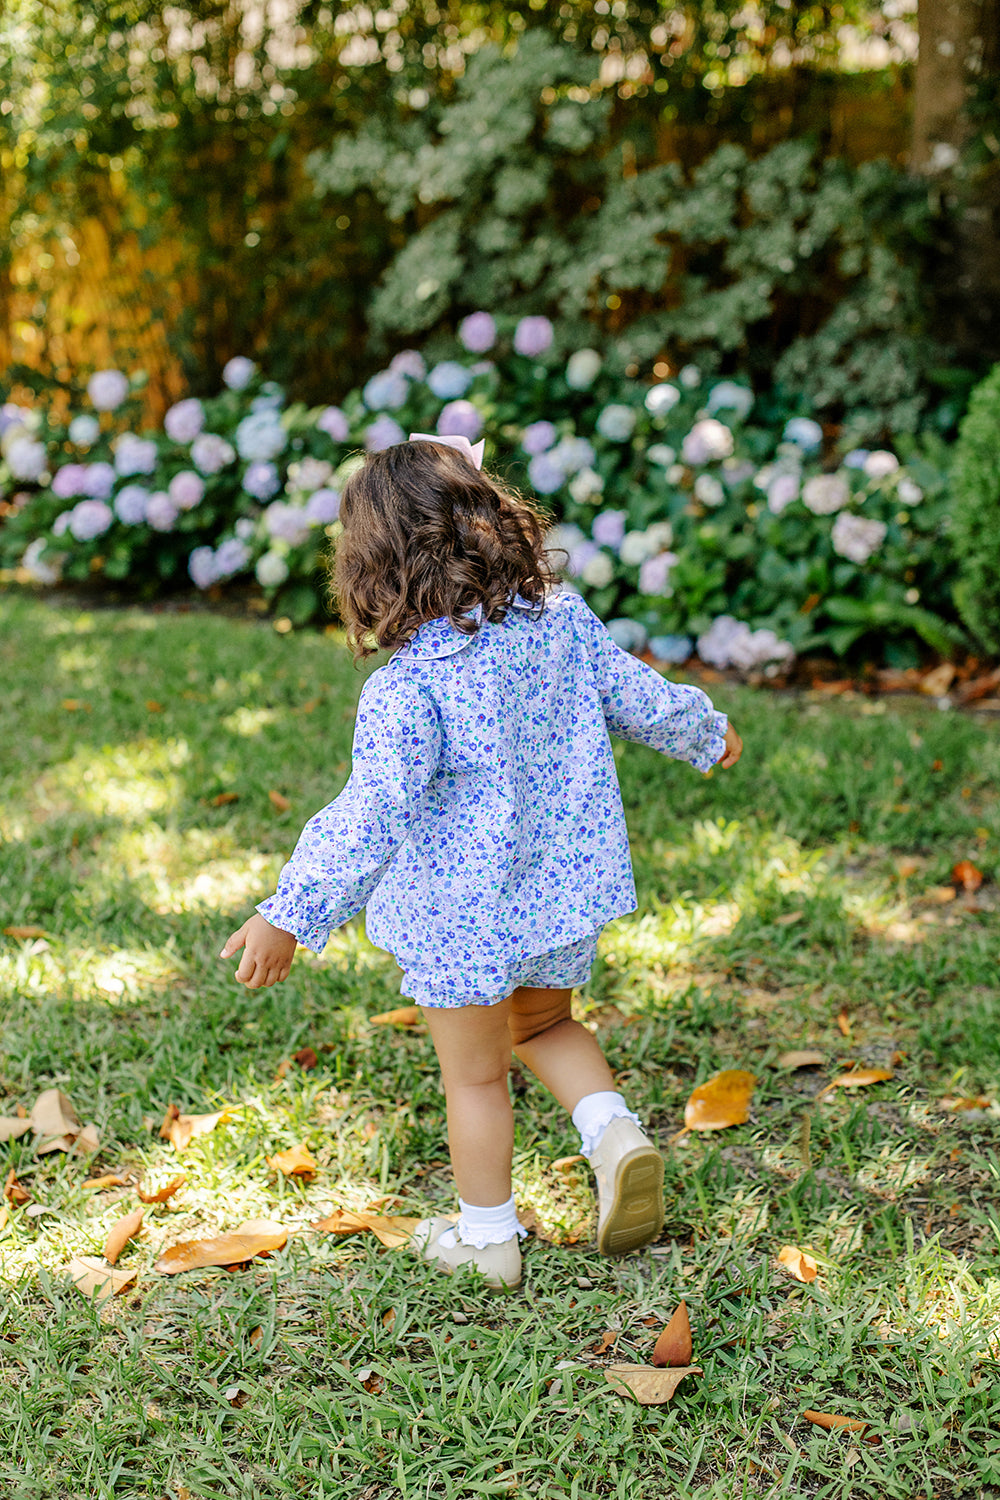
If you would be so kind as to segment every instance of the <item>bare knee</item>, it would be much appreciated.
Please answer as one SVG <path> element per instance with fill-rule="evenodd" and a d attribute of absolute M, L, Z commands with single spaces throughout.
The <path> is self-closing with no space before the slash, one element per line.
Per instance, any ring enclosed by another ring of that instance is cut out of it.
<path fill-rule="evenodd" d="M 571 1018 L 571 991 L 567 989 L 553 990 L 529 989 L 518 989 L 513 995 L 508 1021 L 512 1045 L 515 1050 L 556 1026 Z"/>

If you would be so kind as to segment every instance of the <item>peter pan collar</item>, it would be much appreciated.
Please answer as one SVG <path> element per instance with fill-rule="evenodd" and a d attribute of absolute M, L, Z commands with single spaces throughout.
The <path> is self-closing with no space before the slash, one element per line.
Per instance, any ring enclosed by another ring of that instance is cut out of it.
<path fill-rule="evenodd" d="M 470 634 L 457 629 L 446 617 L 426 622 L 418 628 L 414 636 L 395 653 L 395 657 L 406 660 L 423 659 L 442 659 L 458 654 L 469 647 L 478 634 L 478 628 L 483 622 L 483 605 L 478 605 L 465 617 L 477 624 L 477 631 Z M 537 612 L 538 606 L 518 595 L 510 601 L 510 608 L 522 612 Z"/>

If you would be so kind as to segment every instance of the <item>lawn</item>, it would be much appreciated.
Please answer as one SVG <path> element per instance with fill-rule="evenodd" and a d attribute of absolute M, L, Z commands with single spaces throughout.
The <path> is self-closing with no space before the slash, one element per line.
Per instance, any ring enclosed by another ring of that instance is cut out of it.
<path fill-rule="evenodd" d="M 427 1033 L 371 1021 L 400 1003 L 394 963 L 367 944 L 360 919 L 335 936 L 321 959 L 301 951 L 285 986 L 247 994 L 217 956 L 223 940 L 269 890 L 303 822 L 344 785 L 358 679 L 338 634 L 280 634 L 266 622 L 177 613 L 50 606 L 13 592 L 0 602 L 0 926 L 38 933 L 0 938 L 0 1114 L 10 1116 L 56 1085 L 101 1135 L 97 1155 L 35 1154 L 31 1133 L 0 1147 L 0 1163 L 30 1194 L 0 1228 L 0 1494 L 7 1500 L 272 1500 L 467 1500 L 480 1496 L 727 1500 L 739 1496 L 994 1496 L 1000 1493 L 1000 1085 L 998 955 L 1000 725 L 926 701 L 712 689 L 746 740 L 740 767 L 705 778 L 636 746 L 617 746 L 640 891 L 640 913 L 609 928 L 579 1014 L 601 1035 L 623 1087 L 667 1149 L 668 1220 L 659 1244 L 618 1262 L 593 1252 L 593 1196 L 570 1123 L 531 1079 L 517 1072 L 516 1194 L 533 1232 L 521 1292 L 486 1296 L 468 1276 L 449 1281 L 367 1233 L 344 1238 L 309 1228 L 336 1207 L 404 1215 L 452 1208 L 441 1095 Z M 690 1311 L 697 1365 L 669 1405 L 642 1407 L 612 1390 L 604 1370 L 613 1361 L 648 1363 L 656 1336 L 682 1298 Z M 165 1247 L 265 1216 L 292 1230 L 286 1248 L 242 1267 L 163 1276 L 152 1268 Z M 136 1206 L 135 1182 L 153 1190 L 180 1174 L 186 1185 L 146 1216 L 120 1260 L 138 1279 L 103 1305 L 88 1300 L 66 1277 L 71 1256 L 101 1254 L 109 1227 Z M 680 1133 L 690 1091 L 721 1068 L 749 1068 L 758 1078 L 748 1122 L 717 1133 Z M 169 1105 L 225 1117 L 181 1152 L 159 1132 Z M 276 1173 L 267 1158 L 304 1141 L 319 1165 L 310 1179 Z M 794 1280 L 776 1258 L 786 1244 L 809 1250 L 820 1270 L 811 1284 Z M 860 1088 L 823 1088 L 848 1067 L 884 1068 L 889 1079 Z M 802 1416 L 808 1408 L 870 1424 L 828 1433 Z M 968 860 L 986 876 L 977 892 L 954 889 L 952 867 Z M 788 1048 L 819 1050 L 819 1067 L 778 1066 Z M 102 1174 L 125 1178 L 123 1186 L 83 1188 Z M 317 1066 L 282 1065 L 308 1047 Z"/>

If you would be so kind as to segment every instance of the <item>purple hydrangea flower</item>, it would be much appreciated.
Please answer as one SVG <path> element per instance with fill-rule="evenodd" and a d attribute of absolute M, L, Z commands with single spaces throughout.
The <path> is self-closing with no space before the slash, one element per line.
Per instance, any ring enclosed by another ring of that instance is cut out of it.
<path fill-rule="evenodd" d="M 159 491 L 150 496 L 146 508 L 146 523 L 154 530 L 165 533 L 172 531 L 179 513 L 167 492 Z"/>
<path fill-rule="evenodd" d="M 71 443 L 75 446 L 86 448 L 93 446 L 98 440 L 100 435 L 100 424 L 98 419 L 89 413 L 76 415 L 70 422 L 68 428 L 68 436 Z M 3 429 L 0 425 L 0 434 Z"/>
<path fill-rule="evenodd" d="M 200 475 L 189 469 L 175 474 L 168 484 L 168 492 L 171 500 L 179 511 L 189 511 L 199 504 L 205 494 L 205 483 Z"/>
<path fill-rule="evenodd" d="M 601 550 L 597 543 L 591 540 L 585 539 L 569 551 L 568 571 L 575 577 L 581 577 L 590 562 L 600 554 Z"/>
<path fill-rule="evenodd" d="M 483 428 L 483 418 L 475 406 L 467 400 L 456 400 L 446 404 L 439 415 L 436 430 L 440 435 L 463 436 L 473 442 L 477 440 Z"/>
<path fill-rule="evenodd" d="M 171 406 L 164 418 L 164 428 L 169 438 L 176 444 L 190 444 L 197 437 L 204 427 L 205 415 L 201 401 L 196 398 L 187 398 Z"/>
<path fill-rule="evenodd" d="M 799 497 L 800 477 L 797 472 L 782 471 L 775 474 L 766 487 L 768 509 L 775 515 L 779 515 Z"/>
<path fill-rule="evenodd" d="M 77 497 L 85 492 L 86 478 L 86 466 L 78 463 L 69 463 L 60 468 L 53 476 L 51 483 L 51 489 L 56 496 L 62 499 L 68 499 Z"/>
<path fill-rule="evenodd" d="M 865 563 L 882 544 L 887 534 L 887 524 L 874 519 L 870 520 L 846 512 L 838 515 L 831 532 L 832 545 L 835 552 L 859 565 Z"/>
<path fill-rule="evenodd" d="M 333 466 L 330 462 L 309 455 L 289 465 L 287 491 L 297 490 L 306 493 L 310 493 L 326 484 L 333 474 Z"/>
<path fill-rule="evenodd" d="M 114 498 L 113 507 L 118 520 L 127 525 L 137 525 L 145 522 L 147 506 L 151 493 L 143 486 L 136 484 L 124 485 Z"/>
<path fill-rule="evenodd" d="M 235 432 L 235 443 L 241 458 L 247 461 L 267 462 L 273 460 L 284 451 L 288 443 L 288 434 L 274 410 L 267 409 L 250 413 L 240 421 Z"/>
<path fill-rule="evenodd" d="M 306 504 L 305 511 L 311 523 L 322 525 L 330 524 L 338 518 L 340 506 L 340 494 L 331 488 L 320 488 L 312 494 Z"/>
<path fill-rule="evenodd" d="M 142 438 L 132 433 L 124 433 L 117 441 L 115 447 L 114 468 L 119 476 L 125 477 L 137 474 L 152 474 L 157 466 L 158 452 L 155 441 Z"/>
<path fill-rule="evenodd" d="M 277 494 L 282 484 L 277 467 L 272 463 L 256 462 L 250 464 L 244 473 L 242 485 L 245 492 L 260 501 L 265 501 Z"/>
<path fill-rule="evenodd" d="M 474 378 L 469 370 L 457 361 L 450 360 L 440 362 L 432 368 L 427 376 L 427 385 L 435 396 L 442 400 L 456 399 L 464 396 Z"/>
<path fill-rule="evenodd" d="M 117 477 L 113 466 L 109 463 L 98 461 L 85 466 L 85 476 L 82 493 L 92 498 L 100 500 L 107 500 L 111 494 Z"/>
<path fill-rule="evenodd" d="M 349 423 L 343 411 L 338 406 L 327 406 L 320 413 L 316 420 L 316 427 L 327 434 L 335 442 L 345 442 L 349 435 Z"/>
<path fill-rule="evenodd" d="M 112 369 L 95 372 L 90 378 L 87 388 L 88 396 L 96 409 L 102 411 L 111 411 L 120 406 L 128 394 L 129 384 L 127 377 L 120 371 Z"/>
<path fill-rule="evenodd" d="M 2 436 L 13 427 L 24 425 L 31 414 L 30 409 L 19 406 L 13 403 L 5 403 L 0 409 L 0 436 Z M 88 416 L 87 421 L 96 422 L 94 418 Z M 71 439 L 74 443 L 77 439 Z M 99 423 L 97 429 L 99 434 Z"/>
<path fill-rule="evenodd" d="M 406 403 L 409 392 L 409 381 L 402 371 L 392 368 L 378 372 L 368 380 L 363 389 L 363 400 L 370 411 L 397 410 Z"/>
<path fill-rule="evenodd" d="M 624 511 L 609 509 L 600 513 L 595 517 L 592 528 L 593 540 L 600 545 L 617 550 L 624 536 L 626 527 L 626 517 Z"/>
<path fill-rule="evenodd" d="M 379 451 L 404 441 L 405 435 L 399 424 L 392 418 L 384 414 L 379 416 L 367 428 L 365 432 L 365 444 L 368 451 L 372 452 Z"/>
<path fill-rule="evenodd" d="M 304 507 L 293 506 L 283 501 L 275 501 L 264 510 L 265 524 L 270 536 L 286 542 L 293 547 L 302 543 L 309 534 L 310 520 Z"/>
<path fill-rule="evenodd" d="M 537 494 L 548 495 L 556 492 L 564 484 L 566 476 L 562 466 L 548 453 L 543 452 L 532 457 L 528 469 L 530 483 Z"/>
<path fill-rule="evenodd" d="M 542 420 L 530 424 L 525 428 L 522 436 L 521 445 L 524 451 L 532 455 L 543 453 L 552 447 L 556 440 L 557 432 L 555 427 L 550 421 Z"/>
<path fill-rule="evenodd" d="M 188 573 L 197 588 L 204 590 L 211 586 L 217 578 L 214 550 L 208 546 L 201 546 L 194 549 L 191 553 L 188 560 Z"/>
<path fill-rule="evenodd" d="M 72 508 L 59 514 L 54 521 L 51 528 L 53 536 L 58 537 L 62 536 L 68 528 L 73 513 Z"/>
<path fill-rule="evenodd" d="M 677 554 L 667 551 L 645 560 L 640 566 L 639 571 L 638 588 L 639 592 L 646 595 L 663 596 L 670 592 L 669 578 L 671 570 L 678 560 Z"/>
<path fill-rule="evenodd" d="M 69 514 L 68 529 L 77 541 L 87 541 L 93 539 L 107 531 L 114 521 L 113 509 L 102 499 L 91 498 L 80 501 Z"/>
<path fill-rule="evenodd" d="M 390 362 L 389 369 L 400 373 L 413 380 L 422 380 L 426 373 L 426 364 L 422 356 L 417 350 L 407 349 L 397 353 Z"/>
<path fill-rule="evenodd" d="M 236 454 L 231 444 L 219 435 L 208 433 L 201 433 L 193 442 L 191 448 L 191 457 L 198 470 L 204 475 L 212 475 L 220 471 L 235 460 Z"/>
<path fill-rule="evenodd" d="M 537 358 L 546 352 L 552 344 L 554 336 L 553 326 L 549 319 L 543 316 L 528 316 L 521 319 L 516 328 L 513 341 L 515 352 L 527 358 Z"/>
<path fill-rule="evenodd" d="M 232 576 L 245 568 L 250 560 L 250 551 L 245 542 L 238 537 L 232 537 L 223 541 L 217 548 L 215 554 L 215 569 L 217 578 L 221 579 Z"/>
<path fill-rule="evenodd" d="M 482 353 L 491 349 L 496 342 L 497 332 L 494 318 L 487 311 L 478 311 L 463 319 L 459 326 L 458 335 L 461 342 L 468 351 L 474 353 Z"/>
<path fill-rule="evenodd" d="M 257 368 L 254 361 L 244 356 L 236 356 L 227 361 L 223 369 L 222 376 L 224 384 L 233 391 L 243 391 L 252 380 Z"/>

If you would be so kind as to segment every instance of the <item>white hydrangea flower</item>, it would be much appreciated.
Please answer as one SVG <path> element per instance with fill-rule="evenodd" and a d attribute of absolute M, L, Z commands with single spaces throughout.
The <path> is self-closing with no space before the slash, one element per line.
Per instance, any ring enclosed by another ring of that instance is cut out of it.
<path fill-rule="evenodd" d="M 603 587 L 610 583 L 614 576 L 614 564 L 612 558 L 607 552 L 599 551 L 584 567 L 581 574 L 582 581 L 592 587 Z"/>
<path fill-rule="evenodd" d="M 754 403 L 754 393 L 745 386 L 730 380 L 724 380 L 711 387 L 706 404 L 706 411 L 709 416 L 720 410 L 725 409 L 734 411 L 741 420 L 747 416 Z"/>
<path fill-rule="evenodd" d="M 179 444 L 191 443 L 203 429 L 205 418 L 203 404 L 196 398 L 185 398 L 169 408 L 164 417 L 164 429 L 171 440 Z"/>
<path fill-rule="evenodd" d="M 236 356 L 227 361 L 222 372 L 222 378 L 225 385 L 230 389 L 237 392 L 244 390 L 253 378 L 257 368 L 254 361 L 244 356 Z"/>
<path fill-rule="evenodd" d="M 850 501 L 850 489 L 847 481 L 842 474 L 821 474 L 812 476 L 805 482 L 802 491 L 802 500 L 806 507 L 815 515 L 823 515 L 832 514 L 842 509 Z"/>
<path fill-rule="evenodd" d="M 653 444 L 647 450 L 647 460 L 660 467 L 667 468 L 675 463 L 676 453 L 673 448 L 665 444 Z"/>
<path fill-rule="evenodd" d="M 875 450 L 867 454 L 863 464 L 863 470 L 867 477 L 874 479 L 882 479 L 899 470 L 899 460 L 894 454 L 886 450 Z"/>
<path fill-rule="evenodd" d="M 75 446 L 86 448 L 93 446 L 97 441 L 100 435 L 100 424 L 98 418 L 88 413 L 75 416 L 70 422 L 68 428 L 68 436 L 71 443 Z"/>
<path fill-rule="evenodd" d="M 61 576 L 61 557 L 57 555 L 52 562 L 45 561 L 44 555 L 47 539 L 42 536 L 32 541 L 26 549 L 21 559 L 21 565 L 33 581 L 46 585 L 57 584 Z"/>
<path fill-rule="evenodd" d="M 600 371 L 602 363 L 600 354 L 595 349 L 585 348 L 573 353 L 568 360 L 565 377 L 568 385 L 574 390 L 585 390 L 590 387 Z"/>
<path fill-rule="evenodd" d="M 770 512 L 775 515 L 779 515 L 798 498 L 800 487 L 800 476 L 797 472 L 789 470 L 777 471 L 772 470 L 766 487 L 767 505 Z"/>
<path fill-rule="evenodd" d="M 631 438 L 636 424 L 636 413 L 628 406 L 618 403 L 612 403 L 605 407 L 598 416 L 596 426 L 599 433 L 609 441 L 623 442 Z"/>
<path fill-rule="evenodd" d="M 561 523 L 552 527 L 545 536 L 545 549 L 550 552 L 563 552 L 570 553 L 582 542 L 586 539 L 586 534 L 580 527 L 572 523 Z"/>
<path fill-rule="evenodd" d="M 589 466 L 578 472 L 568 484 L 569 493 L 577 504 L 585 504 L 593 500 L 603 492 L 604 486 L 604 481 L 601 475 Z"/>
<path fill-rule="evenodd" d="M 284 557 L 276 551 L 268 551 L 259 558 L 255 568 L 255 572 L 258 582 L 265 587 L 276 587 L 287 579 L 289 571 L 288 565 Z"/>
<path fill-rule="evenodd" d="M 129 384 L 127 377 L 118 369 L 109 369 L 96 372 L 90 378 L 87 388 L 89 398 L 96 409 L 100 411 L 111 411 L 120 406 L 128 394 Z"/>
<path fill-rule="evenodd" d="M 219 435 L 210 433 L 202 433 L 195 438 L 191 448 L 191 456 L 195 465 L 203 475 L 214 475 L 236 459 L 236 452 L 230 443 Z"/>
<path fill-rule="evenodd" d="M 684 464 L 674 464 L 669 467 L 666 473 L 666 477 L 669 483 L 676 485 L 680 485 L 685 477 L 686 470 Z"/>
<path fill-rule="evenodd" d="M 734 444 L 733 434 L 725 424 L 714 418 L 708 417 L 698 421 L 683 439 L 681 455 L 685 463 L 696 466 L 724 459 L 733 452 Z"/>
<path fill-rule="evenodd" d="M 138 474 L 152 474 L 156 467 L 159 453 L 155 441 L 143 438 L 133 433 L 125 432 L 114 443 L 114 467 L 119 476 L 126 477 Z"/>
<path fill-rule="evenodd" d="M 725 500 L 725 490 L 720 480 L 712 474 L 704 473 L 697 476 L 694 485 L 694 495 L 702 504 L 714 508 L 723 504 Z"/>
<path fill-rule="evenodd" d="M 673 385 L 668 382 L 664 382 L 653 386 L 646 393 L 645 402 L 646 408 L 653 417 L 665 417 L 681 399 L 681 392 Z"/>
<path fill-rule="evenodd" d="M 912 507 L 920 503 L 924 497 L 924 491 L 910 477 L 904 476 L 899 480 L 896 492 L 898 500 L 905 506 Z"/>
<path fill-rule="evenodd" d="M 808 452 L 814 452 L 821 446 L 823 435 L 823 430 L 820 424 L 811 418 L 801 417 L 792 417 L 786 424 L 782 436 L 788 441 Z"/>
<path fill-rule="evenodd" d="M 633 530 L 626 533 L 622 540 L 619 550 L 619 555 L 623 563 L 629 566 L 639 566 L 648 558 L 654 555 L 659 549 L 658 543 L 650 537 L 648 531 Z"/>
<path fill-rule="evenodd" d="M 698 367 L 693 364 L 687 364 L 679 372 L 678 378 L 682 386 L 686 389 L 693 389 L 701 383 L 702 376 Z"/>
<path fill-rule="evenodd" d="M 877 520 L 870 520 L 848 513 L 841 513 L 832 527 L 831 540 L 834 550 L 840 555 L 860 565 L 866 562 L 882 544 L 887 533 L 887 524 Z"/>
<path fill-rule="evenodd" d="M 606 627 L 608 632 L 617 645 L 622 649 L 631 652 L 637 652 L 642 650 L 646 644 L 648 637 L 646 629 L 638 622 L 628 618 L 620 617 L 608 621 Z"/>
<path fill-rule="evenodd" d="M 46 470 L 46 450 L 44 444 L 28 436 L 19 433 L 5 446 L 5 458 L 12 477 L 16 480 L 24 482 L 36 482 Z"/>
<path fill-rule="evenodd" d="M 296 489 L 308 493 L 323 487 L 333 475 L 333 465 L 328 461 L 309 456 L 290 464 L 288 468 L 289 489 Z"/>
<path fill-rule="evenodd" d="M 670 548 L 673 540 L 673 530 L 672 523 L 668 520 L 664 520 L 653 523 L 646 528 L 645 534 L 648 545 L 656 552 Z"/>

